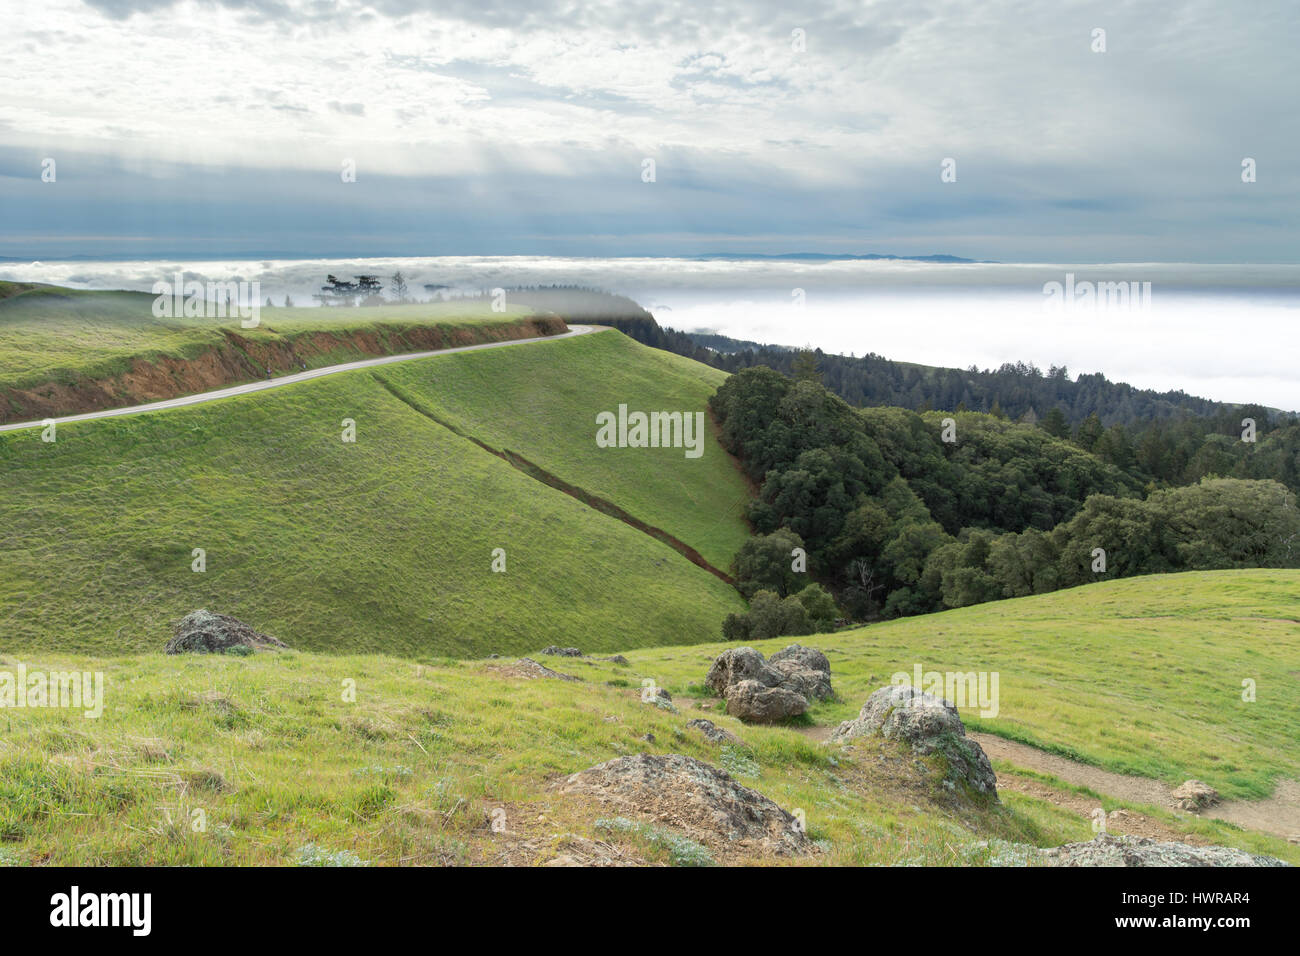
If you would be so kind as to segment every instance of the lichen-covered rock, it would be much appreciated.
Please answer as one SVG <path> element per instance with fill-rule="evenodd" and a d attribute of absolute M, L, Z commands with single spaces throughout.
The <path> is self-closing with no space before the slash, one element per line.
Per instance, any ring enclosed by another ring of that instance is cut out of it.
<path fill-rule="evenodd" d="M 582 657 L 580 649 L 573 647 L 569 647 L 565 648 L 554 645 L 550 645 L 541 651 L 542 655 L 572 657 Z"/>
<path fill-rule="evenodd" d="M 697 730 L 713 743 L 734 745 L 741 743 L 741 739 L 731 732 L 718 726 L 708 719 L 696 718 L 687 722 L 686 726 Z"/>
<path fill-rule="evenodd" d="M 882 736 L 908 745 L 914 753 L 925 755 L 940 753 L 946 760 L 950 769 L 945 779 L 950 782 L 961 781 L 977 793 L 996 797 L 996 778 L 987 756 L 978 744 L 966 737 L 964 726 L 955 707 L 946 701 L 911 686 L 899 684 L 882 688 L 871 694 L 856 719 L 842 723 L 830 736 L 830 742 L 846 742 L 856 737 Z"/>
<path fill-rule="evenodd" d="M 1219 793 L 1204 782 L 1197 780 L 1188 780 L 1171 792 L 1175 807 L 1188 811 L 1198 812 L 1219 802 Z"/>
<path fill-rule="evenodd" d="M 738 783 L 728 773 L 691 757 L 678 754 L 657 755 L 643 753 L 614 759 L 570 776 L 560 788 L 562 793 L 589 796 L 625 815 L 639 815 L 686 832 L 690 837 L 712 843 L 724 842 L 750 852 L 785 855 L 807 852 L 813 849 L 797 820 L 767 797 Z"/>
<path fill-rule="evenodd" d="M 575 682 L 580 682 L 580 678 L 552 670 L 529 658 L 521 658 L 510 671 L 511 675 L 529 678 L 544 678 Z"/>
<path fill-rule="evenodd" d="M 830 663 L 826 655 L 819 650 L 802 646 L 798 644 L 793 644 L 769 657 L 767 663 L 774 665 L 783 661 L 793 661 L 803 667 L 813 670 L 820 671 L 829 677 L 831 672 Z"/>
<path fill-rule="evenodd" d="M 1223 867 L 1283 867 L 1291 865 L 1272 857 L 1252 854 L 1238 849 L 1219 846 L 1195 846 L 1176 842 L 1160 843 L 1149 838 L 1101 833 L 1091 841 L 1074 843 L 1038 850 L 1038 859 L 1029 861 L 1042 865 L 1068 867 Z"/>
<path fill-rule="evenodd" d="M 798 693 L 809 700 L 822 700 L 831 698 L 833 694 L 829 673 L 802 665 L 797 659 L 785 659 L 769 665 L 781 675 L 778 686 Z"/>
<path fill-rule="evenodd" d="M 730 648 L 718 656 L 711 665 L 705 680 L 706 686 L 724 698 L 728 687 L 743 680 L 754 680 L 766 686 L 772 687 L 780 684 L 782 675 L 766 663 L 761 653 L 749 647 Z"/>
<path fill-rule="evenodd" d="M 767 661 L 761 653 L 749 647 L 732 648 L 725 651 L 714 660 L 706 676 L 705 684 L 728 701 L 727 712 L 749 721 L 771 722 L 775 718 L 756 715 L 784 712 L 787 716 L 805 712 L 809 701 L 833 697 L 830 679 L 830 665 L 824 654 L 814 649 L 791 645 Z M 738 691 L 737 687 L 747 682 L 756 684 L 772 694 L 751 686 Z M 802 705 L 795 701 L 795 696 L 803 699 Z M 731 704 L 732 698 L 738 698 L 738 703 Z"/>
<path fill-rule="evenodd" d="M 254 650 L 261 648 L 287 648 L 286 644 L 275 638 L 257 631 L 233 617 L 200 609 L 185 616 L 175 626 L 173 636 L 165 645 L 164 652 L 168 654 L 191 653 L 225 653 L 236 647 L 244 647 Z"/>
<path fill-rule="evenodd" d="M 783 687 L 769 687 L 755 680 L 742 680 L 729 686 L 726 692 L 726 713 L 749 723 L 775 723 L 804 713 L 808 705 L 807 697 Z"/>

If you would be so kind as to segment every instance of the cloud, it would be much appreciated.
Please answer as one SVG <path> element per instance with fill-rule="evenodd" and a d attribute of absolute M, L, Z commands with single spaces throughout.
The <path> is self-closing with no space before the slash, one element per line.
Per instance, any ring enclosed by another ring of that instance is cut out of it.
<path fill-rule="evenodd" d="M 447 3 L 281 0 L 51 0 L 0 39 L 0 144 L 27 155 L 101 156 L 103 168 L 168 169 L 202 200 L 211 181 L 245 181 L 244 195 L 279 208 L 272 222 L 303 215 L 297 203 L 333 203 L 329 193 L 302 194 L 355 157 L 366 180 L 389 191 L 368 203 L 400 210 L 451 190 L 473 196 L 486 220 L 562 221 L 555 238 L 615 231 L 633 249 L 640 237 L 670 233 L 779 235 L 820 237 L 820 248 L 853 241 L 916 243 L 976 257 L 1296 259 L 1300 179 L 1286 173 L 1300 153 L 1300 117 L 1290 103 L 1294 78 L 1289 45 L 1300 15 L 1283 2 L 1256 4 L 1247 17 L 1232 9 L 1161 2 L 1105 9 L 1083 4 L 823 2 L 795 8 L 772 0 L 569 2 Z M 112 232 L 111 199 L 67 224 L 68 234 Z M 304 186 L 277 198 L 252 183 L 296 177 Z M 659 166 L 655 189 L 641 189 L 639 164 L 648 156 Z M 1258 183 L 1240 182 L 1240 162 L 1258 160 Z M 957 182 L 940 184 L 939 162 L 956 159 Z M 1107 52 L 1092 52 L 1092 30 L 1106 29 Z M 27 187 L 0 185 L 11 199 Z"/>

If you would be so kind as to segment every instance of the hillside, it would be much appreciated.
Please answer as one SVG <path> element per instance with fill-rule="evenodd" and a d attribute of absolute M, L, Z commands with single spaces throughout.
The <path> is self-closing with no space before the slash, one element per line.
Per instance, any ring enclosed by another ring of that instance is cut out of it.
<path fill-rule="evenodd" d="M 997 762 L 1002 807 L 977 806 L 948 796 L 924 767 L 884 746 L 837 750 L 819 741 L 894 672 L 925 669 L 998 670 L 1001 675 L 1000 715 L 985 722 L 966 709 L 966 724 L 1023 739 L 1105 766 L 1176 783 L 1194 774 L 1232 797 L 1264 797 L 1279 779 L 1300 775 L 1293 674 L 1300 668 L 1300 628 L 1292 610 L 1300 571 L 1180 574 L 1115 582 L 804 639 L 829 653 L 838 701 L 815 706 L 808 722 L 788 727 L 748 727 L 725 715 L 701 682 L 721 643 L 628 651 L 626 664 L 591 658 L 541 660 L 581 682 L 530 678 L 510 661 L 260 652 L 251 657 L 168 657 L 155 653 L 92 660 L 44 651 L 17 656 L 6 647 L 1 665 L 104 671 L 107 681 L 105 713 L 96 721 L 67 710 L 9 711 L 0 768 L 0 853 L 11 862 L 105 864 L 290 864 L 306 860 L 376 864 L 607 862 L 688 865 L 715 862 L 780 862 L 743 856 L 724 839 L 695 842 L 651 819 L 620 820 L 605 807 L 556 789 L 567 775 L 620 755 L 682 753 L 721 767 L 788 810 L 803 809 L 816 852 L 792 861 L 805 864 L 983 864 L 990 860 L 989 839 L 1046 846 L 1091 838 L 1091 808 L 1115 811 L 1115 827 L 1188 842 L 1233 845 L 1300 863 L 1300 848 L 1276 837 L 1168 809 L 1119 800 Z M 742 737 L 740 745 L 712 744 L 686 723 L 703 715 Z M 644 678 L 670 690 L 676 710 L 640 703 Z M 1240 678 L 1258 680 L 1258 702 L 1241 702 Z M 339 689 L 355 680 L 356 702 L 344 702 Z M 195 809 L 205 812 L 203 831 L 192 827 Z M 756 645 L 769 654 L 786 641 Z"/>
<path fill-rule="evenodd" d="M 261 307 L 258 328 L 243 329 L 238 318 L 158 318 L 153 315 L 154 296 L 144 293 L 75 290 L 53 286 L 0 282 L 0 423 L 28 421 L 164 399 L 264 378 L 268 368 L 277 373 L 337 364 L 359 358 L 553 334 L 566 330 L 563 321 L 552 315 L 536 315 L 528 308 L 512 305 L 497 314 L 485 299 L 338 309 Z"/>
<path fill-rule="evenodd" d="M 699 409 L 716 383 L 719 373 L 639 347 L 610 330 L 582 338 L 416 360 L 378 370 L 359 370 L 193 407 L 59 426 L 57 442 L 43 443 L 37 430 L 0 434 L 0 622 L 5 650 L 114 653 L 157 649 L 167 637 L 169 622 L 200 606 L 231 613 L 301 649 L 405 655 L 510 653 L 578 639 L 601 651 L 709 639 L 724 616 L 742 606 L 736 591 L 683 553 L 696 548 L 721 561 L 743 537 L 744 480 L 708 433 L 700 459 L 686 458 L 680 449 L 595 449 L 594 408 Z M 430 417 L 434 408 L 485 442 L 501 445 L 550 470 L 569 494 Z M 626 512 L 661 532 L 658 537 L 610 513 Z M 341 441 L 344 418 L 356 421 L 356 443 Z M 492 572 L 494 548 L 506 550 L 506 573 Z M 206 553 L 206 571 L 190 570 L 196 547 Z M 539 408 L 527 408 L 524 382 L 531 382 Z"/>

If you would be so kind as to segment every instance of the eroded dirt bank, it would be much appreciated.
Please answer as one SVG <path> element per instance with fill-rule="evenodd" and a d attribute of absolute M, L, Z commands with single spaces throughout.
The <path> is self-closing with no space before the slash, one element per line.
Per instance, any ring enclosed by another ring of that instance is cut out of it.
<path fill-rule="evenodd" d="M 569 328 L 561 317 L 545 314 L 497 324 L 457 326 L 387 324 L 335 332 L 320 330 L 248 337 L 233 329 L 222 330 L 223 341 L 193 357 L 157 356 L 136 358 L 126 372 L 115 376 L 46 382 L 36 386 L 0 390 L 0 424 L 71 415 L 165 400 L 262 379 L 270 373 L 293 372 L 375 356 L 432 350 L 562 334 Z M 273 325 L 259 331 L 275 333 Z"/>

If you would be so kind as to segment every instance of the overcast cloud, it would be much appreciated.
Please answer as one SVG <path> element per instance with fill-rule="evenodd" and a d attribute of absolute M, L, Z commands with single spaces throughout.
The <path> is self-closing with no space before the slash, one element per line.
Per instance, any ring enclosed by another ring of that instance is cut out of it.
<path fill-rule="evenodd" d="M 145 0 L 51 0 L 38 7 L 2 0 L 6 31 L 0 38 L 0 256 L 638 254 L 798 250 L 953 254 L 1002 260 L 1296 262 L 1300 190 L 1294 43 L 1300 19 L 1293 4 L 1130 3 L 1125 4 L 785 2 L 453 3 Z M 940 182 L 940 162 L 957 161 L 957 182 Z M 1241 161 L 1257 161 L 1257 183 L 1241 182 Z M 40 181 L 45 158 L 57 160 L 57 182 Z M 1094 27 L 1106 30 L 1106 53 L 1092 52 Z M 355 159 L 358 181 L 343 184 L 339 169 Z M 641 181 L 646 158 L 656 162 L 656 182 Z"/>

